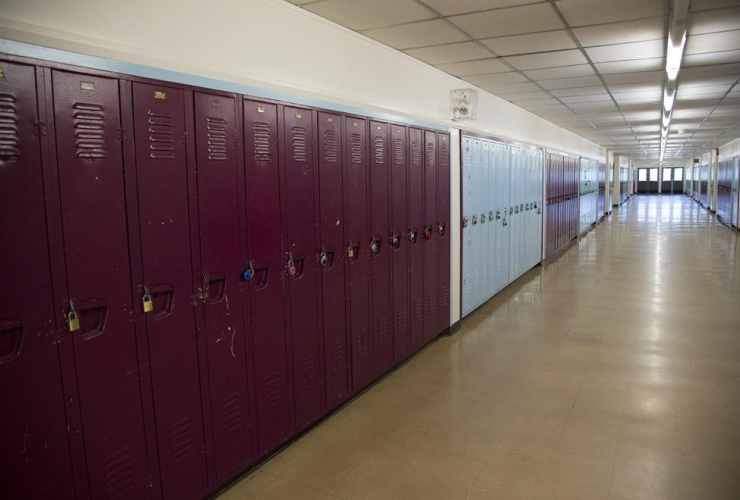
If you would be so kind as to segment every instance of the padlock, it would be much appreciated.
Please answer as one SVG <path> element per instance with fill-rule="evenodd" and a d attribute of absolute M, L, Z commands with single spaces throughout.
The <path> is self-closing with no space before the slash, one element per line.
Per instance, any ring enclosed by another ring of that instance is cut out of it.
<path fill-rule="evenodd" d="M 370 250 L 372 254 L 377 254 L 379 250 L 379 248 L 378 242 L 376 239 L 372 239 L 370 245 Z"/>
<path fill-rule="evenodd" d="M 248 281 L 252 279 L 254 275 L 254 271 L 253 264 L 250 260 L 249 265 L 248 269 L 243 270 L 241 276 L 244 281 Z"/>
<path fill-rule="evenodd" d="M 289 276 L 293 277 L 297 274 L 297 270 L 293 259 L 292 254 L 288 253 L 287 271 L 288 271 Z"/>
<path fill-rule="evenodd" d="M 391 246 L 394 248 L 400 248 L 400 238 L 398 234 L 394 232 L 393 231 L 391 238 Z"/>
<path fill-rule="evenodd" d="M 144 292 L 142 298 L 142 309 L 144 313 L 152 312 L 154 307 L 153 302 L 150 294 L 148 286 L 144 285 Z"/>
<path fill-rule="evenodd" d="M 354 259 L 355 255 L 354 251 L 354 247 L 351 245 L 349 245 L 347 249 L 347 257 L 351 259 Z"/>
<path fill-rule="evenodd" d="M 431 239 L 432 235 L 431 228 L 430 226 L 426 226 L 423 233 L 423 238 L 428 241 L 429 240 Z"/>
<path fill-rule="evenodd" d="M 68 331 L 72 332 L 76 331 L 80 329 L 80 322 L 79 317 L 75 309 L 74 302 L 70 300 L 69 307 L 69 311 L 66 320 L 66 326 Z"/>
<path fill-rule="evenodd" d="M 494 219 L 494 213 L 491 209 L 491 211 L 489 211 L 489 215 L 488 217 L 489 221 L 493 221 Z"/>
<path fill-rule="evenodd" d="M 409 240 L 412 244 L 416 242 L 417 236 L 417 231 L 412 229 L 412 230 L 409 231 Z"/>
<path fill-rule="evenodd" d="M 440 236 L 444 236 L 445 232 L 445 224 L 443 221 L 439 221 L 437 227 L 437 231 L 439 235 Z"/>
<path fill-rule="evenodd" d="M 318 260 L 318 262 L 321 267 L 325 267 L 328 266 L 329 262 L 328 256 L 325 250 L 323 248 L 322 251 L 319 255 Z"/>

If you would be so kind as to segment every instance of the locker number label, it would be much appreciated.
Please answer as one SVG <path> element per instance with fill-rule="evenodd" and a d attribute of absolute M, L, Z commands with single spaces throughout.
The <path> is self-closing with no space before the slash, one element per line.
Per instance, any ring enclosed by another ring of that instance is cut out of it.
<path fill-rule="evenodd" d="M 95 89 L 95 84 L 91 82 L 86 82 L 82 81 L 81 83 L 80 81 L 80 88 L 81 90 L 90 91 L 94 91 Z"/>

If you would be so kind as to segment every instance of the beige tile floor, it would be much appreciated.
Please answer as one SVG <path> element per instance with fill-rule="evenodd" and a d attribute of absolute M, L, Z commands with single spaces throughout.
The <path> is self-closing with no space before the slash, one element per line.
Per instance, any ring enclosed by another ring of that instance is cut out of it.
<path fill-rule="evenodd" d="M 720 225 L 706 211 L 684 196 L 637 196 L 561 256 L 534 270 L 468 318 L 458 334 L 438 341 L 222 495 L 222 499 L 507 499 L 600 499 L 623 500 L 678 499 L 740 499 L 740 234 Z"/>

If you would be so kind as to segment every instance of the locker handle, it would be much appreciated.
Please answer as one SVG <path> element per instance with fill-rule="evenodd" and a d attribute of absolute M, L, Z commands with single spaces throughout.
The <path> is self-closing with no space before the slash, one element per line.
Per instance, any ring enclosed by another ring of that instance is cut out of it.
<path fill-rule="evenodd" d="M 323 245 L 317 259 L 320 267 L 330 269 L 332 269 L 334 264 L 334 252 L 333 248 L 327 249 Z"/>
<path fill-rule="evenodd" d="M 475 226 L 476 226 L 478 221 L 477 216 L 478 215 L 473 215 L 472 218 L 472 225 Z"/>
<path fill-rule="evenodd" d="M 503 225 L 504 227 L 508 226 L 508 222 L 506 218 L 504 218 L 503 221 Z"/>
<path fill-rule="evenodd" d="M 375 255 L 379 254 L 381 246 L 382 241 L 380 238 L 376 237 L 371 237 L 369 248 L 371 254 Z"/>
<path fill-rule="evenodd" d="M 82 301 L 75 301 L 73 298 L 70 302 L 70 312 L 74 306 L 79 321 L 77 329 L 82 330 L 82 336 L 85 341 L 103 333 L 107 320 L 107 305 L 105 301 L 100 299 L 90 299 Z M 84 328 L 86 325 L 90 325 L 89 329 Z"/>
<path fill-rule="evenodd" d="M 424 229 L 423 236 L 424 240 L 428 241 L 431 240 L 432 234 L 432 226 L 430 225 L 426 225 Z"/>
<path fill-rule="evenodd" d="M 269 273 L 269 263 L 264 263 L 249 261 L 249 265 L 253 272 L 252 280 L 255 282 L 254 288 L 255 292 L 261 290 L 267 287 L 268 283 Z"/>
<path fill-rule="evenodd" d="M 493 221 L 494 219 L 494 213 L 491 209 L 491 211 L 489 211 L 488 217 L 489 221 Z"/>
<path fill-rule="evenodd" d="M 0 334 L 5 338 L 10 339 L 5 343 L 5 349 L 0 354 L 0 365 L 1 365 L 11 360 L 17 356 L 20 350 L 23 332 L 23 323 L 19 320 L 0 320 Z"/>
<path fill-rule="evenodd" d="M 501 219 L 501 210 L 499 209 L 500 210 L 496 210 L 496 218 L 497 220 Z"/>
<path fill-rule="evenodd" d="M 173 306 L 174 296 L 174 286 L 167 284 L 159 284 L 155 285 L 144 285 L 144 294 L 148 293 L 151 301 L 151 309 L 147 311 L 145 307 L 144 309 L 145 313 L 151 312 L 154 319 L 161 319 L 171 314 Z"/>
<path fill-rule="evenodd" d="M 359 257 L 360 247 L 359 242 L 350 242 L 347 247 L 346 254 L 347 258 L 351 261 L 357 261 Z"/>
<path fill-rule="evenodd" d="M 289 277 L 294 279 L 298 279 L 303 276 L 305 260 L 305 256 L 301 254 L 295 254 L 295 255 L 290 252 L 286 253 L 286 271 Z"/>
<path fill-rule="evenodd" d="M 418 229 L 414 228 L 410 228 L 409 230 L 408 237 L 409 241 L 411 244 L 415 244 L 417 240 Z"/>
<path fill-rule="evenodd" d="M 438 221 L 437 226 L 437 232 L 440 237 L 444 237 L 446 230 L 446 225 L 444 221 Z"/>
<path fill-rule="evenodd" d="M 481 224 L 485 224 L 486 220 L 486 216 L 483 212 L 481 215 L 480 222 Z"/>
<path fill-rule="evenodd" d="M 223 300 L 225 295 L 226 275 L 223 273 L 209 273 L 209 280 L 207 285 L 208 289 L 207 297 L 210 304 L 215 304 Z"/>
<path fill-rule="evenodd" d="M 401 240 L 401 234 L 394 231 L 391 231 L 389 243 L 389 245 L 393 248 L 397 250 L 400 248 Z"/>

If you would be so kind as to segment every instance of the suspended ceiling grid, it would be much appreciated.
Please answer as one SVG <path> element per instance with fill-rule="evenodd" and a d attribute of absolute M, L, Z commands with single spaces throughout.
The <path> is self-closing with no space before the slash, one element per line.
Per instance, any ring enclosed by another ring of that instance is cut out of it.
<path fill-rule="evenodd" d="M 511 102 L 600 145 L 636 159 L 658 159 L 660 150 L 661 113 L 670 0 L 289 0 L 303 8 L 392 47 Z M 693 156 L 740 137 L 740 0 L 692 0 L 690 9 L 688 35 L 664 159 Z"/>

